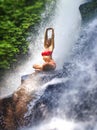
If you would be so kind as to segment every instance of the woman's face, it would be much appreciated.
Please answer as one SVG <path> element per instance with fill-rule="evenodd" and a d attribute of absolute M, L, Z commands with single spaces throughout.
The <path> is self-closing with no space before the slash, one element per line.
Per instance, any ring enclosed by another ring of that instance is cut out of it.
<path fill-rule="evenodd" d="M 51 38 L 49 38 L 47 42 L 47 43 L 50 47 L 51 43 Z"/>

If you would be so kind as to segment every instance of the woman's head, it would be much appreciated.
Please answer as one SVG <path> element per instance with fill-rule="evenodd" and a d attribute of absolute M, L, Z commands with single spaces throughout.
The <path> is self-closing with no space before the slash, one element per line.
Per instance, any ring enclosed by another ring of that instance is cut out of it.
<path fill-rule="evenodd" d="M 51 44 L 51 38 L 48 38 L 47 43 L 48 46 L 52 45 Z"/>

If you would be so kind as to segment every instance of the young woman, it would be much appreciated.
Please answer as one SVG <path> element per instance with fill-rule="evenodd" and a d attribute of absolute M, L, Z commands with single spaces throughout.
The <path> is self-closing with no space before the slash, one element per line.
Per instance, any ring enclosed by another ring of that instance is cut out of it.
<path fill-rule="evenodd" d="M 43 58 L 44 62 L 44 63 L 40 65 L 38 64 L 34 64 L 33 67 L 35 70 L 43 71 L 47 71 L 54 70 L 56 68 L 56 64 L 52 58 L 52 54 L 54 49 L 54 29 L 52 28 L 47 28 L 45 33 L 44 44 L 44 49 L 41 54 Z M 48 33 L 51 29 L 52 33 L 52 34 L 51 38 L 48 38 Z"/>

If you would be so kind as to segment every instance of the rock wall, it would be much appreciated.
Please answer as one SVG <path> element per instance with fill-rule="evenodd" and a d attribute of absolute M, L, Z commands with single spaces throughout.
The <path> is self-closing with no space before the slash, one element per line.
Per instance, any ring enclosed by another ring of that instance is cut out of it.
<path fill-rule="evenodd" d="M 25 114 L 28 110 L 28 106 L 27 106 L 31 100 L 33 101 L 35 97 L 35 91 L 37 91 L 37 89 L 39 81 L 39 77 L 36 76 L 38 75 L 33 74 L 35 75 L 29 75 L 27 79 L 23 81 L 22 82 L 18 89 L 11 95 L 8 97 L 6 97 L 2 99 L 0 99 L 0 130 L 15 130 L 22 126 L 25 126 L 27 123 L 27 121 L 25 117 Z M 36 77 L 36 81 L 35 79 Z"/>
<path fill-rule="evenodd" d="M 60 78 L 67 75 L 67 73 L 65 69 L 64 70 L 47 72 L 36 72 L 32 74 L 23 76 L 21 78 L 21 83 L 18 89 L 11 95 L 2 99 L 0 99 L 0 130 L 16 130 L 20 128 L 21 127 L 26 127 L 30 125 L 36 124 L 48 117 L 53 109 L 52 108 L 58 104 L 57 101 L 59 97 L 62 92 L 62 88 L 63 86 L 58 84 L 54 85 L 48 85 L 47 88 L 45 88 L 42 94 L 42 95 L 39 96 L 37 92 L 40 92 L 42 86 L 46 83 L 51 80 L 55 77 Z M 56 88 L 57 86 L 57 90 Z M 32 105 L 33 104 L 35 105 Z"/>
<path fill-rule="evenodd" d="M 79 8 L 80 10 L 83 22 L 87 22 L 91 20 L 92 19 L 97 16 L 97 0 L 93 0 L 90 2 L 85 3 L 81 5 L 80 6 Z"/>

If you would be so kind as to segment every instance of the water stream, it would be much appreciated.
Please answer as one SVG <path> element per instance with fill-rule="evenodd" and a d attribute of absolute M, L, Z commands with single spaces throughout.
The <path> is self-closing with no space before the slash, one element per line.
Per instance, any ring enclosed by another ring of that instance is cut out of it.
<path fill-rule="evenodd" d="M 69 75 L 68 73 L 68 78 L 66 77 L 62 77 L 67 80 L 64 80 L 60 79 L 62 83 L 56 82 L 59 80 L 55 80 L 55 83 L 51 81 L 47 84 L 46 85 L 50 84 L 51 82 L 51 87 L 54 87 L 54 83 L 55 85 L 57 90 L 57 87 L 62 88 L 61 96 L 57 99 L 57 96 L 60 92 L 60 88 L 59 91 L 54 91 L 56 94 L 52 92 L 47 94 L 48 95 L 44 95 L 44 99 L 45 98 L 48 98 L 48 102 L 54 104 L 52 105 L 56 105 L 56 102 L 58 102 L 58 106 L 55 107 L 53 113 L 52 113 L 50 118 L 43 121 L 40 124 L 33 127 L 22 129 L 23 130 L 73 130 L 96 130 L 97 128 L 97 79 L 97 51 L 97 43 L 96 45 L 97 37 L 97 18 L 96 18 L 91 21 L 91 22 L 84 26 L 82 28 L 78 39 L 73 47 L 71 56 L 68 59 L 68 64 L 67 68 Z M 64 63 L 64 70 L 66 66 L 66 63 Z M 51 99 L 51 95 L 56 96 L 52 98 Z M 47 97 L 45 97 L 45 96 L 49 96 Z"/>
<path fill-rule="evenodd" d="M 95 56 L 96 55 L 95 50 L 95 42 L 96 38 L 94 37 L 93 36 L 93 32 L 96 36 L 96 29 L 94 32 L 94 30 L 97 25 L 95 20 L 90 23 L 85 27 L 81 27 L 81 19 L 80 14 L 78 9 L 79 5 L 83 2 L 82 0 L 78 1 L 70 1 L 72 0 L 65 1 L 62 0 L 58 1 L 56 10 L 55 14 L 53 18 L 54 18 L 49 25 L 54 27 L 55 29 L 55 47 L 54 54 L 53 56 L 56 61 L 58 70 L 62 69 L 63 65 L 65 68 L 65 63 L 69 63 L 68 69 L 69 73 L 68 79 L 64 82 L 64 86 L 66 87 L 61 96 L 59 100 L 59 104 L 58 108 L 54 110 L 54 112 L 50 118 L 51 119 L 47 119 L 37 126 L 32 127 L 24 129 L 22 130 L 76 130 L 95 130 L 96 128 L 96 120 L 94 116 L 96 112 L 95 105 L 95 97 L 94 95 L 92 99 L 89 98 L 95 93 L 96 77 L 97 75 L 94 66 L 95 63 L 90 60 L 95 61 L 94 55 Z M 93 40 L 92 45 L 91 45 L 87 43 Z M 39 43 L 37 43 L 36 48 L 39 47 Z M 95 106 L 91 107 L 91 104 Z M 91 46 L 92 48 L 94 50 L 91 50 Z M 55 79 L 55 85 L 56 83 L 57 79 L 56 81 Z M 56 101 L 55 98 L 54 101 Z M 59 86 L 60 87 L 61 83 Z M 92 88 L 90 87 L 93 86 Z M 94 86 L 94 91 L 93 89 Z"/>

